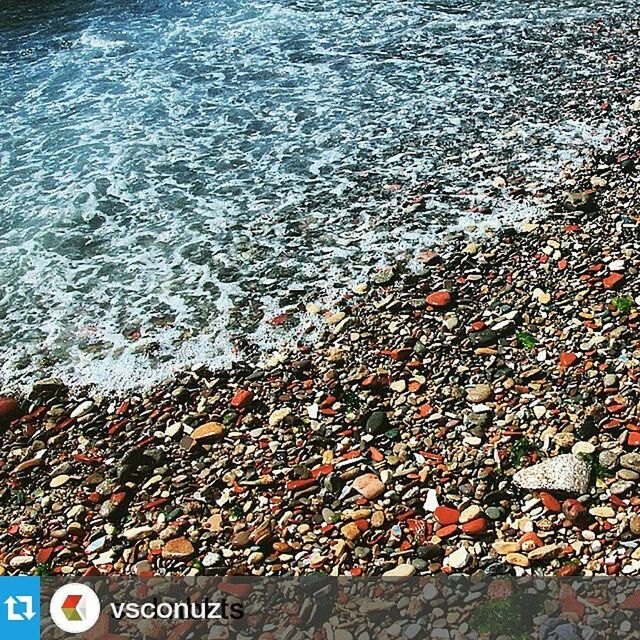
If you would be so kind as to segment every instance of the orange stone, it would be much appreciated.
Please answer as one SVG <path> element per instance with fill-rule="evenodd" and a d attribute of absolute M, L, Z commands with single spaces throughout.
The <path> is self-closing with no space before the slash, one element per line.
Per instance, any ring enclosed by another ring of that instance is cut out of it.
<path fill-rule="evenodd" d="M 426 299 L 427 304 L 435 308 L 442 308 L 446 307 L 451 303 L 452 299 L 451 295 L 447 290 L 444 290 L 431 293 Z"/>
<path fill-rule="evenodd" d="M 231 406 L 235 408 L 242 408 L 246 406 L 253 400 L 254 394 L 250 390 L 239 389 L 236 393 L 232 398 L 230 402 Z"/>
<path fill-rule="evenodd" d="M 633 431 L 628 434 L 627 444 L 630 446 L 640 446 L 640 433 L 635 431 Z"/>
<path fill-rule="evenodd" d="M 529 532 L 521 536 L 518 542 L 522 545 L 528 542 L 533 542 L 536 547 L 541 547 L 544 543 L 535 532 Z"/>
<path fill-rule="evenodd" d="M 612 273 L 602 280 L 603 284 L 606 289 L 613 289 L 619 285 L 623 281 L 624 277 L 622 274 L 616 273 Z"/>
<path fill-rule="evenodd" d="M 450 525 L 444 526 L 439 529 L 435 534 L 441 538 L 446 538 L 451 536 L 458 532 L 458 526 L 454 524 Z"/>
<path fill-rule="evenodd" d="M 481 517 L 470 521 L 462 525 L 461 528 L 464 533 L 472 535 L 477 535 L 481 534 L 485 532 L 487 528 L 487 520 Z"/>
<path fill-rule="evenodd" d="M 576 575 L 580 569 L 580 565 L 574 562 L 572 562 L 564 565 L 556 571 L 556 576 L 561 577 L 567 577 Z"/>
<path fill-rule="evenodd" d="M 437 522 L 442 525 L 450 525 L 458 523 L 460 515 L 460 513 L 457 509 L 449 507 L 443 506 L 438 506 L 434 511 L 434 516 Z"/>
<path fill-rule="evenodd" d="M 340 530 L 341 534 L 348 540 L 353 541 L 360 537 L 361 531 L 355 523 L 351 522 L 344 525 Z"/>
<path fill-rule="evenodd" d="M 392 359 L 396 361 L 403 361 L 409 359 L 409 358 L 413 352 L 413 348 L 406 347 L 404 348 L 396 349 L 392 350 L 389 354 Z"/>
<path fill-rule="evenodd" d="M 546 492 L 540 492 L 539 497 L 542 503 L 547 510 L 552 512 L 557 513 L 561 512 L 561 505 L 559 501 L 555 497 L 550 494 Z"/>
<path fill-rule="evenodd" d="M 167 542 L 162 549 L 162 557 L 165 559 L 183 559 L 188 558 L 194 554 L 195 550 L 190 541 L 183 537 L 176 538 Z"/>
<path fill-rule="evenodd" d="M 421 405 L 419 409 L 419 413 L 420 417 L 426 417 L 432 413 L 433 409 L 433 408 L 430 404 L 426 403 L 422 405 Z"/>
<path fill-rule="evenodd" d="M 567 352 L 565 352 L 560 355 L 560 367 L 566 368 L 572 366 L 577 360 L 577 355 Z"/>
<path fill-rule="evenodd" d="M 624 410 L 625 409 L 625 405 L 616 403 L 607 406 L 607 411 L 612 414 L 618 413 Z"/>
<path fill-rule="evenodd" d="M 209 422 L 197 428 L 192 432 L 191 437 L 194 440 L 199 442 L 217 438 L 223 435 L 225 428 L 221 423 L 215 422 Z"/>

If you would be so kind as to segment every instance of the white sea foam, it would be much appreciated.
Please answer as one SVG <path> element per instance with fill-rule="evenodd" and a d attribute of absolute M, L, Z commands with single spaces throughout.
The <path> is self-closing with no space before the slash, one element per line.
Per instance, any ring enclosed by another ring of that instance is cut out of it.
<path fill-rule="evenodd" d="M 26 384 L 43 375 L 60 375 L 71 383 L 120 390 L 147 386 L 196 361 L 222 365 L 240 356 L 244 344 L 272 351 L 287 334 L 298 338 L 320 321 L 304 312 L 304 301 L 319 300 L 326 306 L 350 284 L 381 265 L 409 257 L 449 229 L 528 217 L 536 212 L 491 201 L 495 214 L 488 220 L 465 212 L 469 207 L 488 203 L 489 174 L 521 167 L 534 180 L 547 180 L 586 143 L 606 144 L 610 132 L 565 109 L 586 73 L 607 75 L 583 40 L 592 20 L 604 13 L 622 20 L 637 11 L 638 2 L 612 1 L 596 9 L 587 3 L 512 2 L 499 5 L 471 1 L 434 4 L 356 0 L 213 3 L 197 0 L 187 3 L 166 3 L 149 14 L 108 1 L 68 20 L 59 7 L 64 32 L 43 28 L 26 35 L 17 26 L 0 53 L 0 113 L 11 136 L 0 138 L 0 384 Z M 427 192 L 427 211 L 407 216 L 397 204 L 411 192 Z M 297 304 L 291 324 L 274 328 L 268 320 Z M 397 197 L 384 191 L 392 182 L 403 185 Z"/>

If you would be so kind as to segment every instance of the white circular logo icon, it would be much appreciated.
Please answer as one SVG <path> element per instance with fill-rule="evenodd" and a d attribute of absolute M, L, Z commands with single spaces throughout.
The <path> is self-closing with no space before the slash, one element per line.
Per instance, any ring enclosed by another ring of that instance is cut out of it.
<path fill-rule="evenodd" d="M 95 592 L 89 587 L 82 584 L 72 583 L 64 586 L 57 590 L 51 598 L 49 610 L 52 620 L 59 628 L 68 633 L 82 633 L 93 627 L 97 622 L 101 612 L 100 602 Z"/>

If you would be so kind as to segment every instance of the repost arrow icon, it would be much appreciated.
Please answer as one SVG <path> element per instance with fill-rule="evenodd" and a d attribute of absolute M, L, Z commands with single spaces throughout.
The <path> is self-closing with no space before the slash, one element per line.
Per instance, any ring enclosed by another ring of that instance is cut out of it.
<path fill-rule="evenodd" d="M 25 612 L 23 615 L 29 620 L 30 620 L 37 615 L 33 608 L 33 598 L 30 596 L 17 596 L 17 600 L 25 604 L 26 606 Z"/>
<path fill-rule="evenodd" d="M 13 596 L 9 596 L 4 602 L 7 607 L 7 620 L 12 621 L 22 621 L 23 617 L 18 613 L 15 612 L 15 605 L 17 604 L 17 600 Z"/>

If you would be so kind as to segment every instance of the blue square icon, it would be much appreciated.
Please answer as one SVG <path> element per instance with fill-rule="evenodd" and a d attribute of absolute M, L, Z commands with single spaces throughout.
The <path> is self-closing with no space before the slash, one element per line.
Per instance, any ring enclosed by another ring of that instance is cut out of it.
<path fill-rule="evenodd" d="M 40 640 L 40 581 L 39 577 L 20 576 L 18 577 L 0 577 L 0 638 L 15 638 L 21 640 Z"/>

